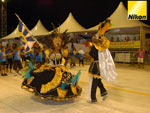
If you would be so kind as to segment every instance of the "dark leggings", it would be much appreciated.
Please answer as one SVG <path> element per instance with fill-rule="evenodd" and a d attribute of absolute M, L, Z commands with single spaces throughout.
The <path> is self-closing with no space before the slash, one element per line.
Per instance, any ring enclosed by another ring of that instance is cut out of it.
<path fill-rule="evenodd" d="M 83 66 L 84 64 L 84 60 L 83 59 L 79 59 L 79 67 L 81 63 Z"/>
<path fill-rule="evenodd" d="M 7 70 L 9 67 L 10 71 L 12 68 L 13 60 L 12 59 L 7 59 L 8 64 L 7 65 Z"/>
<path fill-rule="evenodd" d="M 96 100 L 96 91 L 98 86 L 100 88 L 100 92 L 101 96 L 103 96 L 107 94 L 107 93 L 106 89 L 105 89 L 103 84 L 101 80 L 102 79 L 93 78 L 91 90 L 91 98 L 92 100 Z"/>

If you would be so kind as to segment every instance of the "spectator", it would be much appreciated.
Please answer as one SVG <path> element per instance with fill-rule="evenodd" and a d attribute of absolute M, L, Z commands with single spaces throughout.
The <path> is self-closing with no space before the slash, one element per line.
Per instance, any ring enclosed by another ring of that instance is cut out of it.
<path fill-rule="evenodd" d="M 130 38 L 128 36 L 126 41 L 130 41 Z"/>
<path fill-rule="evenodd" d="M 127 41 L 127 37 L 125 37 L 124 41 Z"/>
<path fill-rule="evenodd" d="M 13 52 L 12 46 L 8 46 L 7 52 L 6 52 L 8 56 L 7 57 L 7 73 L 9 69 L 10 74 L 12 72 L 12 68 L 13 60 L 13 55 L 10 53 L 14 53 Z"/>
<path fill-rule="evenodd" d="M 120 40 L 118 36 L 116 42 L 120 42 Z"/>
<path fill-rule="evenodd" d="M 36 54 L 35 59 L 36 66 L 37 68 L 41 66 L 42 62 L 42 51 L 43 50 L 39 49 L 39 52 Z"/>
<path fill-rule="evenodd" d="M 145 51 L 142 47 L 142 45 L 140 49 L 139 47 L 138 54 L 138 68 L 144 68 L 144 61 Z"/>
<path fill-rule="evenodd" d="M 135 38 L 134 36 L 133 41 L 136 41 L 136 37 Z"/>
<path fill-rule="evenodd" d="M 114 42 L 114 38 L 112 36 L 110 39 L 111 42 Z"/>
<path fill-rule="evenodd" d="M 139 35 L 138 40 L 140 40 L 140 36 Z"/>
<path fill-rule="evenodd" d="M 70 67 L 73 68 L 71 67 L 76 66 L 75 62 L 76 54 L 76 50 L 74 48 L 71 52 L 70 56 L 71 60 Z"/>
<path fill-rule="evenodd" d="M 79 61 L 79 67 L 82 62 L 82 66 L 84 66 L 84 54 L 85 52 L 80 48 L 78 53 Z"/>
<path fill-rule="evenodd" d="M 14 52 L 14 69 L 16 72 L 16 73 L 20 75 L 19 71 L 20 71 L 21 68 L 22 70 L 21 58 L 21 54 L 22 54 L 20 50 L 20 47 L 16 47 L 15 51 Z"/>
<path fill-rule="evenodd" d="M 1 74 L 3 76 L 7 76 L 6 71 L 6 52 L 5 47 L 3 47 L 0 53 L 0 60 Z"/>

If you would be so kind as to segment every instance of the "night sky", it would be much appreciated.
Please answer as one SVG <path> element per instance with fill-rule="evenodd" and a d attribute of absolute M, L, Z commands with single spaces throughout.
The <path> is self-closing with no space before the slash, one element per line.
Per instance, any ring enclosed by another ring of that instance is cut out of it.
<path fill-rule="evenodd" d="M 39 19 L 41 20 L 44 25 L 48 30 L 52 30 L 52 26 L 51 23 L 53 22 L 56 27 L 63 23 L 67 17 L 70 11 L 71 12 L 72 12 L 75 18 L 80 24 L 86 28 L 88 28 L 92 27 L 96 25 L 101 21 L 102 21 L 111 15 L 113 12 L 117 7 L 120 2 L 119 0 L 7 0 L 8 4 L 7 2 L 8 22 L 8 33 L 12 32 L 16 27 L 18 23 L 18 20 L 14 13 L 17 13 L 30 30 L 31 29 L 36 25 L 36 24 Z M 150 25 L 149 11 L 149 4 L 148 6 L 148 20 L 143 22 Z M 126 8 L 127 6 L 127 2 L 126 0 L 122 0 Z M 147 3 L 150 4 L 149 2 Z"/>

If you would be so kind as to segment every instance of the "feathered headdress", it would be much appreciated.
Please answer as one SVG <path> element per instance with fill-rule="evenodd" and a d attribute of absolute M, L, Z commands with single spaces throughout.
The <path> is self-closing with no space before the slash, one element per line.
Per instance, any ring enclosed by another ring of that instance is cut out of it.
<path fill-rule="evenodd" d="M 98 32 L 96 33 L 96 37 L 99 38 L 103 35 L 110 29 L 111 23 L 109 19 L 107 19 L 105 20 L 99 24 Z M 78 35 L 86 39 L 92 39 L 93 36 L 91 35 Z"/>
<path fill-rule="evenodd" d="M 62 40 L 62 42 L 61 45 L 63 49 L 68 43 L 72 41 L 72 39 L 69 34 L 69 32 L 68 34 L 66 29 L 63 33 L 59 33 L 59 28 L 55 28 L 55 26 L 53 31 L 49 36 L 39 39 L 40 42 L 45 44 L 47 47 L 52 48 L 53 46 L 53 39 L 57 37 L 60 37 Z"/>
<path fill-rule="evenodd" d="M 99 36 L 104 35 L 104 33 L 110 29 L 111 23 L 109 19 L 107 19 L 101 23 L 100 24 L 98 30 L 98 34 Z"/>

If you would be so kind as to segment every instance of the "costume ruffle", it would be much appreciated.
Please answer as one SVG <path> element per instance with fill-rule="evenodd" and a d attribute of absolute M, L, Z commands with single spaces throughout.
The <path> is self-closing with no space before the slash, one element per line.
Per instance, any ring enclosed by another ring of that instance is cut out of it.
<path fill-rule="evenodd" d="M 72 100 L 80 95 L 82 91 L 82 88 L 79 86 L 78 81 L 80 74 L 80 70 L 76 75 L 72 75 L 67 68 L 62 65 L 56 66 L 50 66 L 46 64 L 44 64 L 39 68 L 31 71 L 30 74 L 30 78 L 25 77 L 23 82 L 22 84 L 22 88 L 30 92 L 34 93 L 34 94 L 42 99 L 49 99 L 58 101 L 71 100 Z"/>

